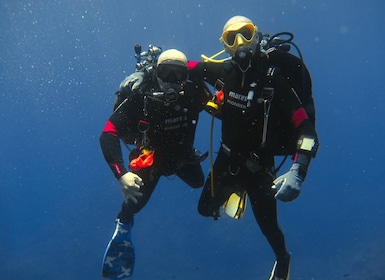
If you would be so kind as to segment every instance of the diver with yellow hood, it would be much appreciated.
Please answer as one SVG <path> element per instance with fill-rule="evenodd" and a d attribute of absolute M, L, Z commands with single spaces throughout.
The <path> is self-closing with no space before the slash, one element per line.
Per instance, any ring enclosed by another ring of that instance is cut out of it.
<path fill-rule="evenodd" d="M 318 146 L 318 139 L 314 124 L 315 113 L 313 101 L 311 97 L 311 82 L 310 76 L 302 60 L 287 52 L 285 41 L 277 37 L 268 39 L 258 29 L 249 18 L 242 16 L 234 16 L 225 23 L 220 41 L 224 44 L 224 50 L 210 58 L 202 55 L 203 62 L 189 61 L 189 77 L 193 80 L 204 80 L 215 87 L 217 91 L 214 97 L 207 105 L 212 114 L 221 120 L 221 145 L 201 195 L 198 207 L 199 214 L 219 218 L 222 206 L 228 214 L 238 219 L 243 215 L 248 197 L 256 220 L 276 256 L 269 280 L 289 279 L 291 254 L 287 251 L 284 236 L 277 222 L 277 199 L 285 202 L 295 200 L 299 195 L 311 160 L 316 154 Z M 288 171 L 280 176 L 276 176 L 278 171 L 275 167 L 274 156 L 290 154 L 294 162 Z M 279 142 L 290 133 L 282 133 L 282 124 L 289 126 L 293 133 L 287 144 Z M 228 58 L 217 60 L 216 57 L 226 52 L 230 54 Z M 302 75 L 295 79 L 294 75 Z M 303 96 L 309 99 L 303 101 Z"/>

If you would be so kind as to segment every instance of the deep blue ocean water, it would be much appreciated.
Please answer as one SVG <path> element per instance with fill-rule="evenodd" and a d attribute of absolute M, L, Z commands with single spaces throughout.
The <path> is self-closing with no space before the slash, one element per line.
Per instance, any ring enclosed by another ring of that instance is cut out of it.
<path fill-rule="evenodd" d="M 138 42 L 145 48 L 150 44 L 183 50 L 190 59 L 199 60 L 201 54 L 212 55 L 223 48 L 219 41 L 223 25 L 231 16 L 239 14 L 247 16 L 263 31 L 271 34 L 285 30 L 292 31 L 312 74 L 314 95 L 317 108 L 317 127 L 321 144 L 317 158 L 312 163 L 300 197 L 292 203 L 279 203 L 279 219 L 292 255 L 292 279 L 319 280 L 385 279 L 385 262 L 383 258 L 385 247 L 385 191 L 381 175 L 384 164 L 385 112 L 384 53 L 384 21 L 385 1 L 351 1 L 324 1 L 285 0 L 279 1 L 252 0 L 235 2 L 215 1 L 151 1 L 111 0 L 107 1 L 0 0 L 0 118 L 1 124 L 0 171 L 0 276 L 6 280 L 30 279 L 51 280 L 101 279 L 101 261 L 105 247 L 113 231 L 115 218 L 120 208 L 121 196 L 119 188 L 100 152 L 98 137 L 111 111 L 115 91 L 123 78 L 134 70 L 135 63 L 133 47 Z M 201 191 L 190 189 L 180 181 L 162 178 L 149 203 L 136 217 L 133 237 L 137 252 L 135 272 L 132 279 L 186 280 L 205 279 L 267 279 L 275 259 L 259 229 L 249 208 L 241 221 L 225 217 L 216 222 L 199 216 L 195 208 Z M 196 147 L 203 151 L 208 150 L 210 117 L 204 113 L 201 117 L 196 138 Z M 207 175 L 209 167 L 207 160 L 204 164 Z M 219 135 L 217 122 L 216 139 L 218 144 Z"/>

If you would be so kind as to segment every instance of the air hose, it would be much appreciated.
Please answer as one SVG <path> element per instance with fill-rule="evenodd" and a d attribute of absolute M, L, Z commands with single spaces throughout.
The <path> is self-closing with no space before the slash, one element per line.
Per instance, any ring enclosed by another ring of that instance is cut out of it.
<path fill-rule="evenodd" d="M 210 161 L 210 174 L 211 192 L 211 197 L 213 198 L 215 197 L 214 182 L 213 161 L 213 140 L 214 122 L 215 117 L 213 113 L 212 116 L 212 117 L 210 129 L 210 141 L 209 145 Z"/>

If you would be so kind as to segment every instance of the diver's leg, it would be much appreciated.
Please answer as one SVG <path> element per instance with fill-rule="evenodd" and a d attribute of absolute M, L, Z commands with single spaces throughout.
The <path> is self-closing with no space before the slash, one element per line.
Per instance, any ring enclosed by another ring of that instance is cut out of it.
<path fill-rule="evenodd" d="M 204 182 L 204 176 L 200 162 L 195 162 L 197 163 L 190 163 L 186 164 L 182 167 L 176 172 L 176 175 L 180 178 L 188 185 L 193 188 L 199 188 L 203 186 Z"/>
<path fill-rule="evenodd" d="M 214 164 L 213 169 L 213 174 L 212 174 L 210 173 L 207 178 L 199 200 L 198 207 L 198 212 L 203 216 L 207 217 L 212 216 L 215 218 L 219 218 L 219 209 L 228 198 L 229 194 L 231 193 L 230 189 L 235 185 L 237 178 L 228 172 L 229 162 L 230 164 L 229 157 L 220 150 Z M 212 181 L 212 175 L 214 176 Z"/>
<path fill-rule="evenodd" d="M 273 277 L 278 277 L 275 279 L 287 279 L 289 272 L 290 258 L 290 254 L 287 252 L 283 233 L 278 224 L 277 213 L 277 203 L 274 197 L 274 193 L 271 189 L 272 181 L 272 177 L 268 174 L 252 178 L 247 186 L 247 191 L 250 199 L 253 212 L 257 222 L 262 232 L 276 255 L 276 263 L 274 267 Z"/>
<path fill-rule="evenodd" d="M 121 210 L 117 217 L 115 230 L 113 235 L 107 246 L 104 257 L 103 262 L 102 276 L 111 279 L 120 279 L 131 276 L 133 272 L 135 260 L 135 250 L 131 238 L 131 233 L 134 222 L 134 214 L 140 211 L 147 203 L 156 185 L 159 180 L 159 176 L 154 176 L 154 171 L 150 168 L 145 169 L 142 170 L 137 173 L 142 179 L 145 184 L 139 189 L 143 196 L 138 199 L 138 203 L 136 204 L 130 200 L 123 202 Z"/>

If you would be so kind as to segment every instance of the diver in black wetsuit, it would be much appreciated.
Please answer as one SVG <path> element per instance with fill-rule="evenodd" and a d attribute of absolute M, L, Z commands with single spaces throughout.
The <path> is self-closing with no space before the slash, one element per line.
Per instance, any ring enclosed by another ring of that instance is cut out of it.
<path fill-rule="evenodd" d="M 286 202 L 293 200 L 300 194 L 302 184 L 306 176 L 311 157 L 315 157 L 318 145 L 317 134 L 314 126 L 308 116 L 308 112 L 314 113 L 314 103 L 306 110 L 292 85 L 285 74 L 280 72 L 278 67 L 274 67 L 280 59 L 280 52 L 277 50 L 271 53 L 260 52 L 260 35 L 257 28 L 250 19 L 242 16 L 234 16 L 224 26 L 220 40 L 224 43 L 225 51 L 231 55 L 231 59 L 223 63 L 201 62 L 189 61 L 189 78 L 205 81 L 218 88 L 218 93 L 211 104 L 213 113 L 221 120 L 222 127 L 221 146 L 212 169 L 213 178 L 209 176 L 202 192 L 198 208 L 200 215 L 218 217 L 220 206 L 233 203 L 234 197 L 239 205 L 237 210 L 231 214 L 236 218 L 240 218 L 247 194 L 257 223 L 276 255 L 276 259 L 269 280 L 289 279 L 290 267 L 290 254 L 286 248 L 284 236 L 278 224 L 276 198 Z M 295 140 L 297 145 L 292 153 L 294 162 L 288 172 L 276 178 L 274 167 L 274 158 L 277 141 L 276 128 L 283 122 L 290 123 L 297 135 Z M 305 68 L 303 72 L 306 77 L 306 86 L 311 90 L 311 80 L 306 68 L 298 59 L 294 67 Z M 282 54 L 282 59 L 287 59 L 287 55 Z"/>
<path fill-rule="evenodd" d="M 205 104 L 211 97 L 202 85 L 188 80 L 187 59 L 183 53 L 174 49 L 162 52 L 158 59 L 154 75 L 144 81 L 140 80 L 141 85 L 134 90 L 138 77 L 135 72 L 123 81 L 117 94 L 119 102 L 115 106 L 115 110 L 107 122 L 100 137 L 100 144 L 105 159 L 119 183 L 124 196 L 124 201 L 120 212 L 117 217 L 115 232 L 107 247 L 103 263 L 103 276 L 112 279 L 118 279 L 131 276 L 133 272 L 135 254 L 131 239 L 134 215 L 144 207 L 150 198 L 161 176 L 177 175 L 192 188 L 198 188 L 204 185 L 204 176 L 200 163 L 208 154 L 201 155 L 193 146 L 198 117 Z M 135 146 L 130 155 L 129 172 L 125 166 L 122 156 L 120 141 Z"/>

